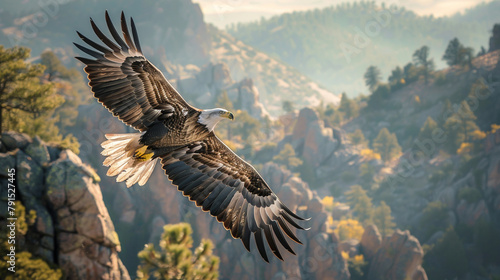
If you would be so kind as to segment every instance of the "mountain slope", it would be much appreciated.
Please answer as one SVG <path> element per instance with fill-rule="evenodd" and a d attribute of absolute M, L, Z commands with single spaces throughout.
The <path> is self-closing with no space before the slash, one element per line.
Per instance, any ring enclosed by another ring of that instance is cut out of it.
<path fill-rule="evenodd" d="M 214 62 L 224 62 L 228 65 L 232 77 L 237 80 L 248 78 L 253 79 L 254 83 L 259 90 L 261 101 L 272 115 L 276 115 L 281 112 L 282 102 L 286 100 L 294 103 L 296 107 L 313 106 L 317 106 L 320 102 L 337 104 L 340 100 L 338 96 L 325 89 L 302 74 L 294 68 L 276 59 L 245 44 L 223 31 L 218 30 L 214 27 L 210 25 L 209 32 L 211 33 L 213 42 L 211 55 Z"/>
<path fill-rule="evenodd" d="M 324 85 L 330 90 L 337 92 L 345 91 L 349 95 L 353 96 L 366 90 L 361 75 L 370 65 L 378 65 L 386 77 L 397 65 L 403 66 L 410 60 L 414 51 L 422 45 L 428 45 L 431 51 L 430 55 L 439 69 L 445 65 L 441 58 L 449 41 L 457 36 L 463 44 L 479 51 L 482 45 L 487 49 L 487 33 L 498 19 L 498 12 L 500 8 L 500 1 L 493 1 L 487 4 L 482 4 L 462 15 L 440 18 L 418 16 L 414 13 L 403 8 L 380 6 L 374 2 L 346 3 L 319 10 L 289 13 L 252 23 L 235 25 L 227 30 L 236 38 L 289 64 L 314 80 Z"/>

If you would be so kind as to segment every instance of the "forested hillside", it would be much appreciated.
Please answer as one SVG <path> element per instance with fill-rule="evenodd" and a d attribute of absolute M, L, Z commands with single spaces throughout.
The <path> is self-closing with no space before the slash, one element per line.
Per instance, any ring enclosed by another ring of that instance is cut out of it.
<path fill-rule="evenodd" d="M 369 65 L 377 65 L 382 71 L 383 76 L 387 77 L 391 68 L 409 60 L 415 48 L 424 44 L 430 47 L 431 56 L 435 58 L 437 69 L 446 66 L 440 58 L 445 49 L 447 42 L 455 37 L 459 37 L 463 44 L 474 49 L 475 53 L 480 52 L 482 46 L 488 51 L 488 33 L 498 17 L 500 1 L 496 0 L 486 4 L 481 4 L 465 12 L 451 17 L 437 18 L 430 16 L 420 16 L 401 7 L 379 5 L 374 2 L 344 3 L 332 7 L 301 12 L 289 13 L 252 23 L 232 25 L 228 30 L 234 37 L 289 64 L 335 93 L 346 92 L 350 97 L 366 91 L 359 73 L 364 71 Z"/>

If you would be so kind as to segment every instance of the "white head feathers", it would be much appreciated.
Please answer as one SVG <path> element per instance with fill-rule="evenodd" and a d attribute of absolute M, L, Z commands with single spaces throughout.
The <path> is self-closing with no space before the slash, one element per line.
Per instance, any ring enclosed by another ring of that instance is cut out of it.
<path fill-rule="evenodd" d="M 199 116 L 198 123 L 205 125 L 209 131 L 213 131 L 214 128 L 217 123 L 221 120 L 225 118 L 232 120 L 234 119 L 234 117 L 232 113 L 224 109 L 218 108 L 214 108 L 216 109 L 203 110 Z"/>

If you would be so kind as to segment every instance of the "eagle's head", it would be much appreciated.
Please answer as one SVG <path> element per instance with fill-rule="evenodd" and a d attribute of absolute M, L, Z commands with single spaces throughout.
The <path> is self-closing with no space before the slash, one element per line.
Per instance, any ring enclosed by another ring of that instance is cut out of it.
<path fill-rule="evenodd" d="M 232 120 L 234 119 L 234 115 L 230 112 L 224 109 L 218 108 L 214 108 L 216 109 L 203 110 L 199 116 L 198 122 L 201 124 L 205 125 L 209 131 L 213 131 L 214 128 L 217 123 L 221 120 L 226 118 Z"/>

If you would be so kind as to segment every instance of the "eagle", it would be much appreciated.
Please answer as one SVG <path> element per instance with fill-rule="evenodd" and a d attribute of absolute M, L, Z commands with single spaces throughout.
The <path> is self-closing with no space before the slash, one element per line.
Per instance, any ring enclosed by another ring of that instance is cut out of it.
<path fill-rule="evenodd" d="M 123 11 L 121 15 L 121 24 L 122 36 L 118 34 L 106 10 L 105 15 L 106 23 L 113 40 L 106 36 L 90 17 L 91 27 L 103 44 L 97 43 L 77 31 L 78 35 L 88 47 L 73 43 L 77 48 L 93 58 L 75 57 L 85 65 L 84 70 L 87 74 L 89 85 L 95 98 L 116 117 L 127 125 L 135 129 L 137 133 L 117 134 L 105 134 L 106 140 L 101 144 L 105 158 L 103 165 L 108 167 L 107 176 L 117 176 L 116 182 L 124 182 L 129 187 L 137 183 L 142 186 L 147 182 L 155 167 L 156 163 L 160 162 L 167 177 L 181 192 L 205 212 L 209 213 L 228 230 L 233 238 L 241 240 L 245 248 L 250 252 L 250 240 L 253 235 L 258 250 L 262 258 L 269 263 L 265 243 L 278 259 L 283 260 L 279 248 L 279 244 L 290 253 L 295 254 L 286 237 L 302 245 L 292 229 L 308 230 L 299 225 L 297 221 L 308 220 L 297 215 L 282 203 L 255 168 L 237 155 L 215 135 L 214 130 L 217 123 L 224 119 L 234 120 L 232 112 L 219 108 L 202 110 L 189 105 L 164 76 L 161 71 L 144 57 L 134 22 L 130 17 L 130 30 Z"/>

